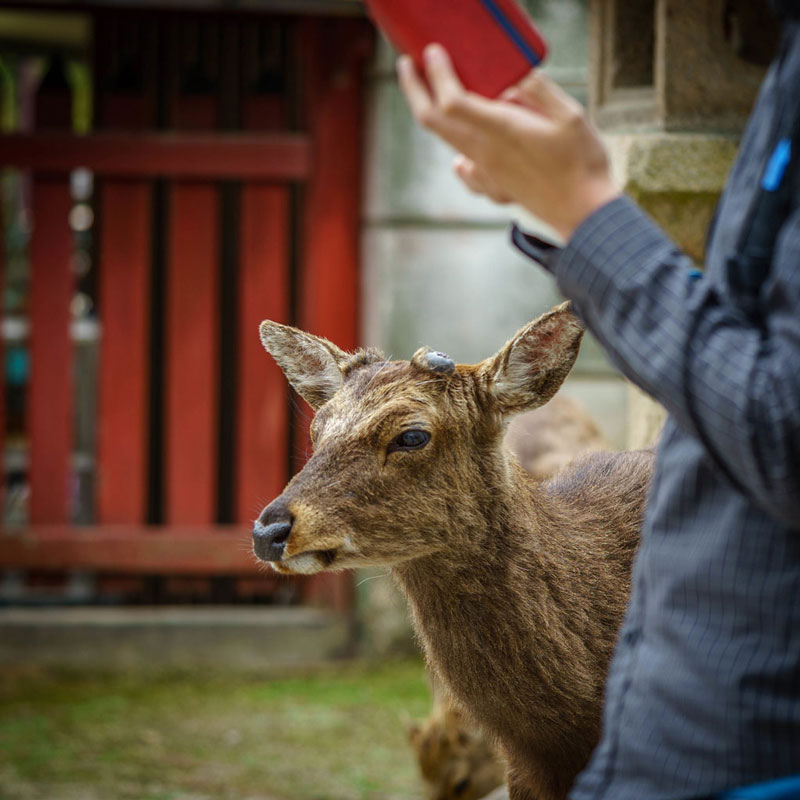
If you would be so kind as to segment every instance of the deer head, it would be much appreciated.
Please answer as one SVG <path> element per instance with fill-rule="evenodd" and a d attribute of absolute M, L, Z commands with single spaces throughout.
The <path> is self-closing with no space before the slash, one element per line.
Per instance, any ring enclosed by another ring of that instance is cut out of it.
<path fill-rule="evenodd" d="M 575 361 L 584 331 L 565 303 L 523 328 L 498 353 L 476 365 L 456 365 L 448 356 L 422 347 L 409 361 L 391 361 L 373 348 L 348 354 L 326 340 L 268 320 L 260 324 L 260 340 L 285 373 L 292 386 L 316 411 L 311 427 L 313 455 L 280 496 L 265 508 L 254 525 L 254 550 L 258 558 L 285 574 L 305 574 L 360 566 L 391 565 L 457 547 L 479 547 L 492 489 L 502 484 L 508 466 L 501 442 L 507 421 L 512 415 L 544 404 L 554 395 Z"/>

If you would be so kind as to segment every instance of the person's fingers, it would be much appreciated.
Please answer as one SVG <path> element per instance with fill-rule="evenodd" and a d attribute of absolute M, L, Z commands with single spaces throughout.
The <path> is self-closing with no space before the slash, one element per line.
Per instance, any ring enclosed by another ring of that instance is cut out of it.
<path fill-rule="evenodd" d="M 436 107 L 443 116 L 454 121 L 461 120 L 476 133 L 480 130 L 493 131 L 504 128 L 506 123 L 500 110 L 493 101 L 469 91 L 464 87 L 456 73 L 448 53 L 442 46 L 435 43 L 427 46 L 423 54 L 425 61 L 426 75 L 430 84 Z"/>
<path fill-rule="evenodd" d="M 397 63 L 399 84 L 413 115 L 421 125 L 435 132 L 457 149 L 462 149 L 468 140 L 468 131 L 452 117 L 442 111 L 425 82 L 417 71 L 413 61 L 409 56 L 401 56 Z"/>
<path fill-rule="evenodd" d="M 412 58 L 406 55 L 401 55 L 397 62 L 397 68 L 399 84 L 413 115 L 420 120 L 430 115 L 433 107 L 433 101 L 429 92 L 422 79 L 417 72 Z"/>
<path fill-rule="evenodd" d="M 554 120 L 561 121 L 567 120 L 583 114 L 583 108 L 580 103 L 539 70 L 533 70 L 517 84 L 506 91 L 503 96 L 507 101 L 522 104 Z"/>
<path fill-rule="evenodd" d="M 446 111 L 462 100 L 466 92 L 456 73 L 448 53 L 441 45 L 431 44 L 426 47 L 423 54 L 425 62 L 426 74 L 436 102 L 442 109 Z"/>
<path fill-rule="evenodd" d="M 483 161 L 487 152 L 502 152 L 509 144 L 516 124 L 525 124 L 530 128 L 533 121 L 528 110 L 516 109 L 506 103 L 498 103 L 466 90 L 455 73 L 449 56 L 441 45 L 431 44 L 424 50 L 426 84 L 408 55 L 401 57 L 397 64 L 400 86 L 411 110 L 418 122 L 438 135 L 459 151 L 478 161 Z"/>
<path fill-rule="evenodd" d="M 513 200 L 498 188 L 494 182 L 478 169 L 474 162 L 463 154 L 458 154 L 453 161 L 453 171 L 472 193 L 483 195 L 499 204 L 508 204 Z"/>

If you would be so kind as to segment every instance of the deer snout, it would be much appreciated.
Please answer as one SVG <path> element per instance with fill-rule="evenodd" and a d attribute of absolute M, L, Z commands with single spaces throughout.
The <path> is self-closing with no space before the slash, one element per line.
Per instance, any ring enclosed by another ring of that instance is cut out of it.
<path fill-rule="evenodd" d="M 253 546 L 256 556 L 263 561 L 277 562 L 282 559 L 286 544 L 291 534 L 293 519 L 286 508 L 274 508 L 271 504 L 261 514 L 254 524 L 253 533 Z"/>

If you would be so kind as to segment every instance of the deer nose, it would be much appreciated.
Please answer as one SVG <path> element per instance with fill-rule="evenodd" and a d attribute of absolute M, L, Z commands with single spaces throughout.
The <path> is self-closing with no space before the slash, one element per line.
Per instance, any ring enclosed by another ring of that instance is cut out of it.
<path fill-rule="evenodd" d="M 286 543 L 291 533 L 293 520 L 286 509 L 274 509 L 269 505 L 254 523 L 253 534 L 253 545 L 256 556 L 263 561 L 280 561 L 284 553 Z"/>

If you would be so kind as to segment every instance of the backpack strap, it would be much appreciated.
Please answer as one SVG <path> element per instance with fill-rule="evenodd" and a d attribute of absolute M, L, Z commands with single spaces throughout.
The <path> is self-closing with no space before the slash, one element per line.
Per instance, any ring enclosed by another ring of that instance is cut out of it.
<path fill-rule="evenodd" d="M 773 148 L 762 175 L 759 187 L 743 224 L 734 255 L 728 262 L 728 273 L 730 285 L 737 296 L 744 311 L 750 316 L 758 316 L 759 294 L 770 268 L 777 236 L 791 209 L 793 184 L 800 158 L 800 108 L 796 107 L 785 111 L 777 127 Z"/>

